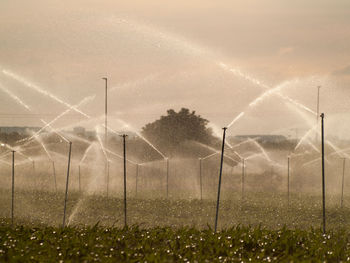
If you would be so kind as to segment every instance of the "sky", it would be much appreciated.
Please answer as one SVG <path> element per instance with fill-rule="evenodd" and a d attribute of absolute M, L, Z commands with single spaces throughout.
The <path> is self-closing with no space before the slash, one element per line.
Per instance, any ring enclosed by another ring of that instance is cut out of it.
<path fill-rule="evenodd" d="M 54 0 L 48 1 L 0 0 L 0 126 L 42 126 L 40 119 L 49 122 L 67 109 L 68 105 L 78 105 L 84 98 L 89 97 L 78 107 L 92 119 L 72 111 L 52 124 L 57 128 L 81 125 L 90 128 L 99 123 L 104 112 L 104 81 L 100 78 L 108 77 L 109 100 L 108 105 L 110 124 L 114 129 L 121 129 L 117 119 L 121 119 L 137 129 L 165 114 L 167 109 L 186 107 L 208 119 L 216 129 L 226 126 L 244 111 L 242 117 L 230 127 L 230 134 L 289 134 L 299 128 L 301 134 L 315 124 L 316 116 L 309 110 L 316 111 L 317 86 L 321 86 L 320 95 L 320 110 L 325 112 L 329 124 L 339 126 L 332 133 L 341 137 L 350 135 L 350 120 L 348 116 L 350 95 L 350 2 L 346 0 L 310 0 L 306 1 L 268 0 L 224 0 L 220 1 L 200 0 L 183 1 L 137 0 L 122 1 L 108 0 Z M 33 90 L 33 84 L 56 96 L 67 104 L 57 102 L 49 95 Z M 277 92 L 265 96 L 256 103 L 251 103 L 265 92 L 277 87 Z"/>

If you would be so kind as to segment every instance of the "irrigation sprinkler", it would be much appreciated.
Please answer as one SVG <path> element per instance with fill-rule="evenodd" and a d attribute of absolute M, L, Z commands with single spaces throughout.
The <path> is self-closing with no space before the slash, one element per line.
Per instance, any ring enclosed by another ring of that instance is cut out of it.
<path fill-rule="evenodd" d="M 120 136 L 124 137 L 123 138 L 123 154 L 124 172 L 124 225 L 126 228 L 127 224 L 127 209 L 126 192 L 126 139 L 127 135 L 125 134 L 124 134 Z"/>
<path fill-rule="evenodd" d="M 325 201 L 325 172 L 324 153 L 324 113 L 323 113 L 320 115 L 321 119 L 321 136 L 322 154 L 322 197 L 323 215 L 323 233 L 327 232 L 326 231 L 326 220 Z"/>
<path fill-rule="evenodd" d="M 220 169 L 219 176 L 218 189 L 217 202 L 216 209 L 215 226 L 215 233 L 217 230 L 217 226 L 218 218 L 219 208 L 220 196 L 221 186 L 222 172 L 223 164 L 224 154 L 225 142 L 225 138 L 227 127 L 224 127 L 223 130 L 222 150 L 221 152 Z"/>
<path fill-rule="evenodd" d="M 199 176 L 200 192 L 200 200 L 202 200 L 202 158 L 199 158 Z"/>
<path fill-rule="evenodd" d="M 288 207 L 290 203 L 290 156 L 288 156 L 287 161 L 287 195 Z"/>
<path fill-rule="evenodd" d="M 169 195 L 169 160 L 170 159 L 166 158 L 166 195 L 167 199 Z"/>
<path fill-rule="evenodd" d="M 56 173 L 55 164 L 53 160 L 52 163 L 53 175 L 54 181 L 55 191 L 57 194 L 57 188 Z"/>
<path fill-rule="evenodd" d="M 65 196 L 64 205 L 63 222 L 63 229 L 65 226 L 66 212 L 66 208 L 68 193 L 69 180 L 70 168 L 71 154 L 72 142 L 69 142 L 69 146 L 68 161 L 67 173 L 66 182 Z"/>
<path fill-rule="evenodd" d="M 137 197 L 138 187 L 138 182 L 139 168 L 139 164 L 136 164 L 136 168 L 135 181 L 135 197 Z"/>
<path fill-rule="evenodd" d="M 15 164 L 14 165 L 15 159 L 15 151 L 12 151 L 12 191 L 11 195 L 12 193 L 11 202 L 11 223 L 13 226 L 14 220 L 14 190 L 15 184 L 14 180 L 15 180 L 14 174 Z"/>
<path fill-rule="evenodd" d="M 243 203 L 244 199 L 244 193 L 245 179 L 244 181 L 245 177 L 245 160 L 246 159 L 242 158 L 242 174 L 241 185 L 242 183 L 241 187 L 242 185 L 241 194 L 241 200 Z"/>
<path fill-rule="evenodd" d="M 343 208 L 344 191 L 344 184 L 345 170 L 345 166 L 346 158 L 343 158 L 343 168 L 342 179 L 342 183 L 341 198 L 341 208 Z"/>

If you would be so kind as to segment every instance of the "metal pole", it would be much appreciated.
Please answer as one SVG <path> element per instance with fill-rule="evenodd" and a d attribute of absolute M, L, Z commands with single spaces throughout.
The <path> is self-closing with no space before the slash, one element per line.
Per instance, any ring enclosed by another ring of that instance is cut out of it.
<path fill-rule="evenodd" d="M 321 137 L 322 143 L 321 141 L 322 145 L 322 196 L 323 214 L 323 231 L 325 234 L 326 230 L 326 221 L 325 202 L 325 171 L 324 152 L 324 113 L 323 113 L 320 115 L 321 119 L 321 133 L 322 139 Z"/>
<path fill-rule="evenodd" d="M 105 80 L 105 139 L 104 137 L 105 141 L 105 147 L 107 147 L 107 111 L 108 107 L 107 109 L 108 95 L 107 91 L 108 83 L 108 79 L 105 77 L 101 79 Z"/>
<path fill-rule="evenodd" d="M 81 193 L 81 167 L 79 164 L 78 169 L 78 179 L 79 189 L 79 193 Z"/>
<path fill-rule="evenodd" d="M 104 144 L 105 148 L 107 148 L 108 140 L 107 122 L 107 120 L 108 100 L 108 79 L 105 77 L 101 79 L 103 79 L 104 80 L 105 80 L 105 116 L 105 127 Z M 106 193 L 108 199 L 109 180 L 108 167 L 108 160 L 106 160 L 105 167 L 106 185 Z"/>
<path fill-rule="evenodd" d="M 202 200 L 202 158 L 199 158 L 199 175 L 200 191 L 200 200 Z"/>
<path fill-rule="evenodd" d="M 345 170 L 345 166 L 346 158 L 343 158 L 343 168 L 342 181 L 342 185 L 341 200 L 341 208 L 343 208 L 343 204 L 344 192 L 344 184 Z"/>
<path fill-rule="evenodd" d="M 136 175 L 135 182 L 136 180 L 135 185 L 135 195 L 137 198 L 138 188 L 138 182 L 139 168 L 139 164 L 136 164 Z"/>
<path fill-rule="evenodd" d="M 63 229 L 65 226 L 66 210 L 67 199 L 68 195 L 69 178 L 70 171 L 70 167 L 71 155 L 72 142 L 69 142 L 69 146 L 68 163 L 67 172 L 66 183 L 65 196 L 64 205 L 63 222 Z"/>
<path fill-rule="evenodd" d="M 317 89 L 317 109 L 316 120 L 316 124 L 318 127 L 319 119 L 319 106 L 320 94 L 320 90 L 321 86 L 318 86 Z M 316 143 L 318 139 L 318 134 L 316 131 Z"/>
<path fill-rule="evenodd" d="M 219 178 L 218 189 L 217 202 L 216 209 L 215 226 L 215 233 L 217 230 L 217 224 L 218 220 L 219 206 L 220 199 L 221 183 L 222 175 L 223 161 L 224 155 L 225 141 L 225 137 L 227 128 L 225 126 L 223 129 L 223 134 L 222 149 L 221 154 L 220 167 Z"/>
<path fill-rule="evenodd" d="M 169 160 L 170 159 L 166 158 L 166 170 L 167 168 L 166 177 L 166 196 L 168 199 L 169 195 Z"/>
<path fill-rule="evenodd" d="M 317 114 L 316 119 L 318 125 L 319 115 L 319 104 L 320 94 L 320 90 L 321 86 L 318 86 L 317 89 L 318 89 L 317 92 Z"/>
<path fill-rule="evenodd" d="M 54 181 L 55 191 L 57 194 L 57 186 L 56 175 L 55 164 L 53 160 L 52 163 L 53 173 Z"/>
<path fill-rule="evenodd" d="M 123 139 L 123 152 L 124 170 L 124 225 L 126 228 L 127 224 L 127 209 L 126 192 L 126 139 L 127 135 L 125 134 L 122 135 Z"/>
<path fill-rule="evenodd" d="M 287 176 L 287 195 L 288 205 L 289 207 L 290 201 L 290 158 L 288 155 L 287 162 L 288 160 Z"/>
<path fill-rule="evenodd" d="M 15 181 L 14 173 L 15 165 L 14 166 L 15 158 L 15 151 L 12 151 L 12 193 L 11 210 L 11 223 L 13 226 L 14 222 L 14 191 L 15 183 L 14 185 Z"/>
<path fill-rule="evenodd" d="M 244 187 L 245 179 L 244 181 L 245 177 L 245 160 L 243 157 L 242 162 L 242 174 L 241 185 L 242 183 L 241 187 L 242 185 L 241 195 L 242 203 L 244 200 Z"/>

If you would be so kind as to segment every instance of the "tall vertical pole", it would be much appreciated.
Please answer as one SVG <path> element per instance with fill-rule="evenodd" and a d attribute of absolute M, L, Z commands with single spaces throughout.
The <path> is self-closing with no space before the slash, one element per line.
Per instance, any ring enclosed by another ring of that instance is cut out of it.
<path fill-rule="evenodd" d="M 55 191 L 57 194 L 57 186 L 56 173 L 55 164 L 53 160 L 52 162 L 52 167 L 53 171 L 54 183 Z"/>
<path fill-rule="evenodd" d="M 288 205 L 289 207 L 290 201 L 290 156 L 288 156 L 287 161 L 288 165 L 287 166 L 287 197 Z"/>
<path fill-rule="evenodd" d="M 108 79 L 105 77 L 101 79 L 105 80 L 105 117 L 104 115 L 105 119 L 105 139 L 104 137 L 105 141 L 105 147 L 107 147 L 107 126 L 108 128 L 107 123 L 107 110 L 108 94 L 107 90 L 108 86 Z"/>
<path fill-rule="evenodd" d="M 215 226 L 215 233 L 217 230 L 217 226 L 219 210 L 220 197 L 221 185 L 222 174 L 223 162 L 224 155 L 225 141 L 226 132 L 227 128 L 225 126 L 223 129 L 223 136 L 222 147 L 221 156 L 220 165 L 219 180 L 218 187 L 217 202 L 216 209 Z"/>
<path fill-rule="evenodd" d="M 63 228 L 65 227 L 66 211 L 67 200 L 68 194 L 69 179 L 70 169 L 71 156 L 72 142 L 69 142 L 69 146 L 68 163 L 67 172 L 66 183 L 65 196 L 64 205 L 63 222 Z"/>
<path fill-rule="evenodd" d="M 319 110 L 320 94 L 320 90 L 321 86 L 318 86 L 317 89 L 317 107 L 316 112 L 317 110 L 316 114 L 317 112 L 316 117 L 316 124 L 318 128 L 319 118 Z M 318 140 L 318 134 L 316 131 L 316 144 Z"/>
<path fill-rule="evenodd" d="M 108 79 L 105 77 L 101 79 L 103 79 L 104 80 L 105 80 L 105 118 L 105 126 L 104 143 L 104 147 L 107 148 L 108 140 L 108 133 L 107 129 L 108 125 L 107 121 L 108 99 Z M 105 167 L 106 185 L 106 194 L 108 199 L 109 179 L 109 174 L 108 169 L 109 169 L 108 165 L 108 160 L 106 160 Z"/>
<path fill-rule="evenodd" d="M 200 200 L 202 200 L 202 158 L 199 158 L 199 176 L 200 192 Z"/>
<path fill-rule="evenodd" d="M 323 113 L 320 115 L 321 119 L 321 132 L 322 154 L 322 196 L 323 214 L 323 231 L 325 234 L 326 230 L 326 221 L 325 202 L 325 171 L 324 152 L 324 113 Z"/>
<path fill-rule="evenodd" d="M 242 172 L 241 185 L 242 189 L 241 190 L 241 199 L 243 203 L 244 200 L 244 189 L 245 179 L 244 181 L 245 177 L 245 160 L 246 159 L 242 158 Z"/>
<path fill-rule="evenodd" d="M 166 196 L 168 199 L 169 195 L 169 160 L 170 159 L 166 158 Z"/>
<path fill-rule="evenodd" d="M 14 195 L 15 179 L 14 174 L 15 164 L 14 166 L 15 158 L 15 151 L 12 151 L 12 196 L 11 201 L 12 199 L 11 204 L 11 223 L 13 226 L 14 222 Z"/>
<path fill-rule="evenodd" d="M 138 188 L 138 182 L 139 168 L 139 164 L 136 164 L 136 169 L 135 184 L 135 195 L 137 198 Z"/>
<path fill-rule="evenodd" d="M 126 139 L 127 135 L 125 134 L 122 135 L 123 139 L 123 152 L 124 170 L 124 225 L 126 228 L 127 224 L 127 209 L 126 192 Z"/>
<path fill-rule="evenodd" d="M 342 184 L 341 199 L 341 208 L 343 207 L 344 191 L 344 184 L 345 170 L 345 166 L 346 158 L 343 158 L 343 169 L 342 180 Z"/>
<path fill-rule="evenodd" d="M 81 167 L 79 163 L 78 170 L 78 181 L 79 189 L 79 193 L 81 193 Z"/>

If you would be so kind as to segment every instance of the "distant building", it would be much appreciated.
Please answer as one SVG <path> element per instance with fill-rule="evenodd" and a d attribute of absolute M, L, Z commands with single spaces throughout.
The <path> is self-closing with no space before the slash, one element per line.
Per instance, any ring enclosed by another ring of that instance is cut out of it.
<path fill-rule="evenodd" d="M 32 133 L 32 132 L 36 132 L 40 130 L 42 128 L 40 127 L 0 127 L 0 133 L 9 134 L 13 133 L 17 133 L 21 135 L 28 135 Z"/>

